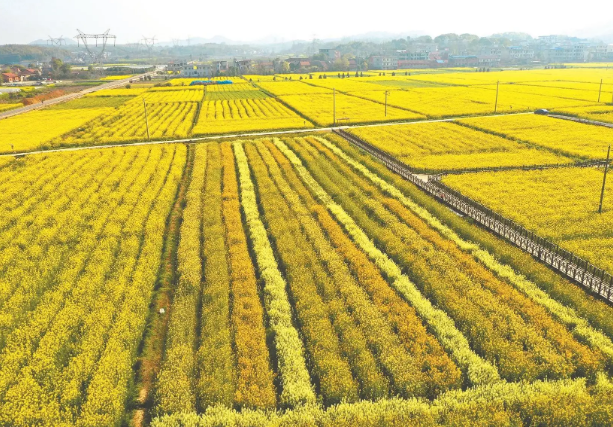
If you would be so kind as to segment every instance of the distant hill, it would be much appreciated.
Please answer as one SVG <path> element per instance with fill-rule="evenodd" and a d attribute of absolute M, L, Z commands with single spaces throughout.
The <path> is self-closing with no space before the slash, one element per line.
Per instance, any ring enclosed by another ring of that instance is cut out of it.
<path fill-rule="evenodd" d="M 24 61 L 48 61 L 53 57 L 57 57 L 61 59 L 70 57 L 70 52 L 62 48 L 31 45 L 0 45 L 0 64 L 7 64 L 18 63 Z"/>
<path fill-rule="evenodd" d="M 52 47 L 54 45 L 51 45 L 48 41 L 48 40 L 39 39 L 29 43 L 29 45 L 42 46 L 48 46 Z M 77 42 L 72 38 L 63 38 L 62 45 L 70 46 L 71 45 L 77 45 Z"/>

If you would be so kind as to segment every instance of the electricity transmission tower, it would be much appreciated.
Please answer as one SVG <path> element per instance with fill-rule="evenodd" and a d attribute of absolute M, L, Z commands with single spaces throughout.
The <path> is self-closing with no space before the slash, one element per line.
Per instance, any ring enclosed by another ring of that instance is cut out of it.
<path fill-rule="evenodd" d="M 113 40 L 113 46 L 115 46 L 116 36 L 109 34 L 110 29 L 101 34 L 87 34 L 78 29 L 76 30 L 80 33 L 75 37 L 78 42 L 78 47 L 82 42 L 88 54 L 91 58 L 93 65 L 98 64 L 102 65 L 104 55 L 109 38 Z"/>
<path fill-rule="evenodd" d="M 145 45 L 149 52 L 150 57 L 155 44 L 156 38 L 156 36 L 152 37 L 147 37 L 143 36 L 142 41 L 144 45 Z"/>
<path fill-rule="evenodd" d="M 55 38 L 50 36 L 49 37 L 47 41 L 47 45 L 59 46 L 67 44 L 65 39 L 61 35 L 59 38 Z"/>

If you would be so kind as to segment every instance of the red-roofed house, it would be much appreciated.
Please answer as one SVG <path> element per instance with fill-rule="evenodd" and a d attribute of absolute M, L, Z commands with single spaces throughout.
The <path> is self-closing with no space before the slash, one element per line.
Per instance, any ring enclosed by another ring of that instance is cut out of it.
<path fill-rule="evenodd" d="M 39 76 L 41 75 L 41 71 L 37 69 L 29 68 L 24 70 L 19 74 L 30 77 L 31 76 Z"/>
<path fill-rule="evenodd" d="M 23 78 L 16 74 L 12 73 L 2 73 L 3 81 L 9 83 L 18 82 L 23 81 Z"/>

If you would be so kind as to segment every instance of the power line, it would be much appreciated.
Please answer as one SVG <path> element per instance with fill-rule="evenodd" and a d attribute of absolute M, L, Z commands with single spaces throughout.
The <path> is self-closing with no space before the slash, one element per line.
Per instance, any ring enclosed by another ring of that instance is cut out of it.
<path fill-rule="evenodd" d="M 48 40 L 47 41 L 47 45 L 52 45 L 57 46 L 66 45 L 67 43 L 65 38 L 63 38 L 63 35 L 57 38 L 56 38 L 49 36 Z"/>

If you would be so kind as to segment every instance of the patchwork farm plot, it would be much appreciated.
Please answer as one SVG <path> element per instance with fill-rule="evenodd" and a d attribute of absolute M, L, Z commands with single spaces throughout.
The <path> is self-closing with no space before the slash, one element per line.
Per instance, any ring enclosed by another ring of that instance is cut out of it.
<path fill-rule="evenodd" d="M 345 130 L 392 155 L 418 173 L 443 173 L 442 182 L 609 271 L 613 271 L 612 200 L 607 192 L 603 214 L 596 213 L 603 168 L 577 167 L 579 162 L 602 161 L 613 129 L 532 114 L 466 118 L 443 122 L 415 123 L 436 117 L 492 115 L 499 81 L 498 113 L 556 107 L 566 114 L 605 115 L 610 107 L 593 100 L 595 77 L 613 80 L 610 69 L 581 69 L 484 73 L 443 70 L 338 78 L 333 75 L 297 80 L 251 76 L 232 78 L 232 84 L 190 85 L 195 79 L 175 79 L 158 86 L 102 90 L 75 100 L 0 121 L 0 153 L 21 153 L 0 158 L 0 425 L 25 426 L 261 426 L 607 425 L 613 413 L 613 308 L 518 248 L 473 224 L 341 137 L 318 127 L 363 123 Z M 117 143 L 126 145 L 22 155 L 29 150 Z M 200 143 L 170 140 L 220 135 Z M 275 134 L 234 134 L 286 130 Z M 129 142 L 168 141 L 134 146 Z"/>
<path fill-rule="evenodd" d="M 546 150 L 537 148 L 501 137 L 462 126 L 455 122 L 435 122 L 419 124 L 355 128 L 350 133 L 387 152 L 406 164 L 415 172 L 430 173 L 520 167 L 542 165 L 560 165 L 572 163 L 571 159 Z"/>
<path fill-rule="evenodd" d="M 444 182 L 468 196 L 483 203 L 502 214 L 545 237 L 596 265 L 613 273 L 613 231 L 610 226 L 613 216 L 613 202 L 610 197 L 604 200 L 603 213 L 598 214 L 599 198 L 603 180 L 603 168 L 571 168 L 537 171 L 509 171 L 494 173 L 480 173 L 445 177 Z"/>
<path fill-rule="evenodd" d="M 86 125 L 90 120 L 114 110 L 105 108 L 77 108 L 73 109 L 48 109 L 36 111 L 16 116 L 0 121 L 0 133 L 2 137 L 0 141 L 0 152 L 7 153 L 18 151 L 28 151 L 53 146 L 49 142 L 53 139 Z"/>
<path fill-rule="evenodd" d="M 613 139 L 613 129 L 600 126 L 589 125 L 537 115 L 522 115 L 520 116 L 510 116 L 486 118 L 463 119 L 462 123 L 477 129 L 547 148 L 560 154 L 588 160 L 605 160 L 607 147 Z"/>
<path fill-rule="evenodd" d="M 291 95 L 281 96 L 280 100 L 308 117 L 315 123 L 321 126 L 328 126 L 341 123 L 345 124 L 366 123 L 405 120 L 425 119 L 424 115 L 390 106 L 386 108 L 383 102 L 375 102 L 353 96 L 338 93 L 334 96 L 331 90 L 326 93 L 303 95 Z"/>
<path fill-rule="evenodd" d="M 67 110 L 88 109 L 92 116 L 70 129 L 61 123 L 57 128 L 60 132 L 26 142 L 12 143 L 13 149 L 19 151 L 62 146 L 138 142 L 149 140 L 164 140 L 248 132 L 273 131 L 321 127 L 418 120 L 534 111 L 539 108 L 546 108 L 577 116 L 605 121 L 609 120 L 607 101 L 613 86 L 613 72 L 607 69 L 575 68 L 563 70 L 541 70 L 483 73 L 468 72 L 464 69 L 452 70 L 415 70 L 402 72 L 368 73 L 356 78 L 351 72 L 338 79 L 337 73 L 325 73 L 315 76 L 273 76 L 215 77 L 210 85 L 192 85 L 198 78 L 176 78 L 157 86 L 109 89 L 93 92 L 81 99 L 52 107 Z M 582 157 L 585 153 L 574 150 L 562 154 Z M 143 99 L 149 107 L 149 118 L 145 115 Z M 121 129 L 110 129 L 113 123 L 121 124 Z M 153 123 L 147 135 L 147 119 Z M 18 121 L 7 125 L 13 129 Z M 100 114 L 93 115 L 97 108 Z"/>
<path fill-rule="evenodd" d="M 507 417 L 520 420 L 529 405 L 546 405 L 546 420 L 560 420 L 559 394 L 585 402 L 581 413 L 565 412 L 565 417 L 582 420 L 609 404 L 601 398 L 613 388 L 605 377 L 613 358 L 611 309 L 555 275 L 545 287 L 513 273 L 477 238 L 467 240 L 455 232 L 471 225 L 450 222 L 439 204 L 426 209 L 415 201 L 424 196 L 336 137 L 286 137 L 185 146 L 129 147 L 79 153 L 58 153 L 12 160 L 1 166 L 5 254 L 0 270 L 4 282 L 0 303 L 12 308 L 1 316 L 0 420 L 9 425 L 44 424 L 111 425 L 133 415 L 123 405 L 134 392 L 135 405 L 159 416 L 153 425 L 173 425 L 189 417 L 207 422 L 213 416 L 233 417 L 239 425 L 264 425 L 282 414 L 269 410 L 283 408 L 295 416 L 377 425 L 384 417 L 401 426 L 407 417 L 422 425 Z M 152 318 L 148 308 L 157 282 L 166 283 L 176 276 L 176 285 L 159 288 Z M 488 415 L 460 403 L 483 395 Z M 138 357 L 141 367 L 133 391 L 130 371 Z M 450 401 L 455 410 L 442 413 L 438 407 Z M 176 249 L 176 264 L 162 264 Z M 524 270 L 541 268 L 529 260 Z M 563 305 L 557 299 L 559 292 L 567 296 Z M 512 398 L 516 406 L 500 403 Z M 25 253 L 18 246 L 27 241 Z"/>

